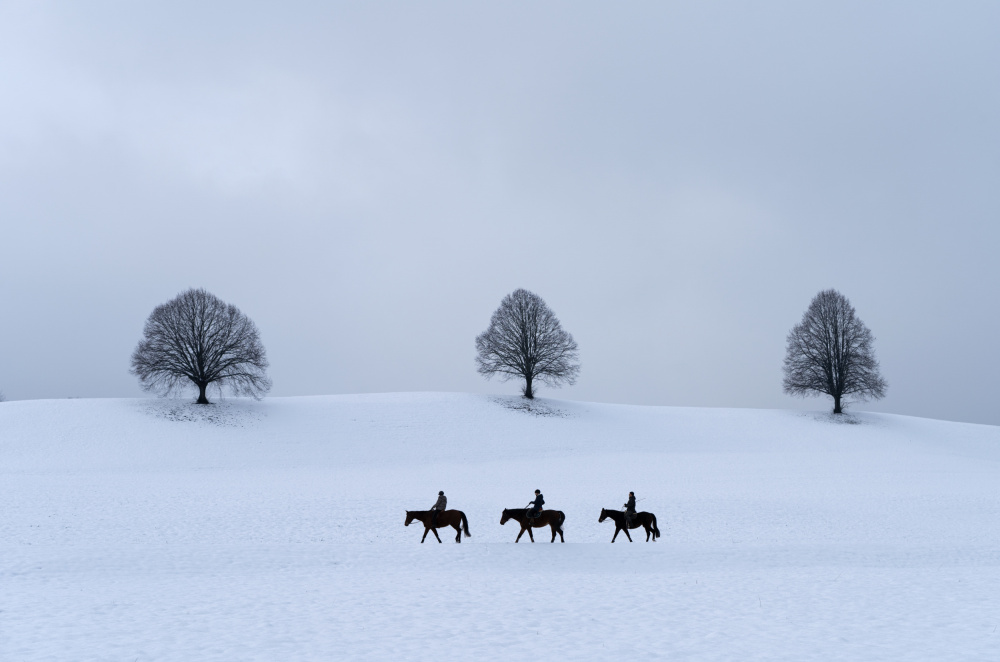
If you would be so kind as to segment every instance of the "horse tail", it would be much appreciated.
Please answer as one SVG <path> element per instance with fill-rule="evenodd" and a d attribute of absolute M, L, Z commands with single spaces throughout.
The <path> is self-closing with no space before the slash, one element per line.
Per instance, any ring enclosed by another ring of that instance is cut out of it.
<path fill-rule="evenodd" d="M 468 523 L 466 516 L 464 512 L 460 511 L 462 524 L 464 531 L 465 537 L 471 537 L 471 534 L 469 530 Z"/>
<path fill-rule="evenodd" d="M 660 532 L 657 526 L 657 522 L 655 514 L 651 513 L 652 521 L 652 528 L 654 536 L 654 540 L 660 536 Z"/>
<path fill-rule="evenodd" d="M 559 511 L 558 521 L 556 526 L 559 532 L 564 533 L 562 527 L 565 520 L 565 514 L 561 511 Z"/>

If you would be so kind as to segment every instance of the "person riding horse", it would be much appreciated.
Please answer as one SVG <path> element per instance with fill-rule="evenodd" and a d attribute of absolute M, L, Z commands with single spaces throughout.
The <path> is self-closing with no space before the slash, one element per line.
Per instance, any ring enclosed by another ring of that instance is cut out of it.
<path fill-rule="evenodd" d="M 432 515 L 431 524 L 432 527 L 437 526 L 437 521 L 440 513 L 446 510 L 447 499 L 443 491 L 439 491 L 439 494 L 437 500 L 430 510 Z"/>
<path fill-rule="evenodd" d="M 634 492 L 630 491 L 629 496 L 627 501 L 624 505 L 625 509 L 626 521 L 631 522 L 634 518 L 636 514 L 636 500 Z"/>
<path fill-rule="evenodd" d="M 529 503 L 530 509 L 527 514 L 528 519 L 533 519 L 538 517 L 544 504 L 544 499 L 539 489 L 535 489 L 535 499 Z"/>

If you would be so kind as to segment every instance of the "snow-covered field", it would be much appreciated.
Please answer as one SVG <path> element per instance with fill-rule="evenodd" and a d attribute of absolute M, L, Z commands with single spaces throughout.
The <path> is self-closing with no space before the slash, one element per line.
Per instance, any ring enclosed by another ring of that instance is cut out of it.
<path fill-rule="evenodd" d="M 517 398 L 453 394 L 392 394 L 229 401 L 203 408 L 175 400 L 81 400 L 5 402 L 0 409 L 0 661 L 333 660 L 337 659 L 1000 660 L 1000 428 L 860 413 L 844 423 L 823 414 L 779 411 L 636 407 L 540 400 L 527 412 Z M 441 488 L 468 517 L 473 538 L 420 545 L 422 526 L 403 527 L 405 509 L 427 509 Z M 551 507 L 566 512 L 566 544 L 549 544 L 545 530 L 515 546 L 516 524 L 499 525 L 502 508 L 524 506 L 538 486 Z M 597 521 L 602 507 L 619 508 L 631 489 L 659 519 L 660 542 L 609 543 L 615 527 Z"/>

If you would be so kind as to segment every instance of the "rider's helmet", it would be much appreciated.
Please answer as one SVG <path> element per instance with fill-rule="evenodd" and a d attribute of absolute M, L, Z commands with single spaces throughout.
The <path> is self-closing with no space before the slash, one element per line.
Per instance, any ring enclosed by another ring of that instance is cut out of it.
<path fill-rule="evenodd" d="M 540 490 L 538 489 L 534 490 L 535 494 L 540 494 Z"/>
<path fill-rule="evenodd" d="M 444 492 L 443 491 L 439 491 L 439 495 L 443 496 L 444 494 Z"/>

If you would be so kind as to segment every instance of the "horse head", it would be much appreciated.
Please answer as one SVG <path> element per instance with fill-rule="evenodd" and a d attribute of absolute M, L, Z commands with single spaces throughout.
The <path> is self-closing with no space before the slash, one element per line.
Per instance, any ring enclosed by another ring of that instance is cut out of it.
<path fill-rule="evenodd" d="M 609 515 L 608 516 L 608 512 L 606 509 L 602 508 L 601 514 L 599 519 L 599 523 L 605 521 L 605 520 Z"/>
<path fill-rule="evenodd" d="M 414 513 L 411 511 L 406 511 L 406 518 L 404 524 L 405 526 L 409 526 L 415 517 Z"/>
<path fill-rule="evenodd" d="M 504 525 L 507 521 L 513 517 L 512 512 L 508 509 L 504 509 L 502 515 L 500 522 L 501 525 Z"/>

